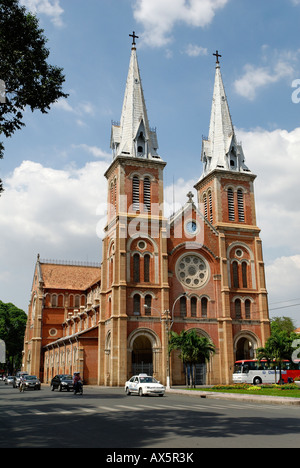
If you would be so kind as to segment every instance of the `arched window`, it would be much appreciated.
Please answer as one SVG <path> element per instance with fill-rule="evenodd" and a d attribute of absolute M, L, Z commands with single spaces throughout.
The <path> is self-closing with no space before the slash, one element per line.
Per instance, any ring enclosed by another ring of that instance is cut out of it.
<path fill-rule="evenodd" d="M 208 217 L 208 209 L 207 200 L 207 196 L 206 193 L 203 197 L 204 209 L 204 215 L 207 220 Z"/>
<path fill-rule="evenodd" d="M 180 300 L 180 316 L 182 317 L 186 317 L 187 313 L 186 298 L 187 297 L 181 297 Z"/>
<path fill-rule="evenodd" d="M 117 207 L 117 181 L 115 178 L 114 185 L 114 204 L 116 210 Z"/>
<path fill-rule="evenodd" d="M 152 299 L 152 296 L 150 295 L 146 295 L 145 298 L 145 315 L 150 316 L 151 316 Z"/>
<path fill-rule="evenodd" d="M 237 193 L 238 207 L 238 212 L 239 222 L 245 222 L 244 204 L 244 194 L 242 189 L 238 189 Z"/>
<path fill-rule="evenodd" d="M 140 307 L 141 299 L 139 294 L 135 294 L 133 298 L 133 311 L 134 315 L 140 315 Z"/>
<path fill-rule="evenodd" d="M 147 176 L 144 180 L 143 186 L 144 192 L 144 206 L 146 211 L 150 212 L 151 210 L 151 185 L 150 180 Z"/>
<path fill-rule="evenodd" d="M 140 255 L 136 253 L 133 257 L 133 280 L 135 283 L 139 283 L 140 281 Z"/>
<path fill-rule="evenodd" d="M 242 276 L 243 288 L 247 288 L 248 287 L 247 270 L 247 262 L 242 262 Z"/>
<path fill-rule="evenodd" d="M 205 318 L 207 317 L 208 305 L 208 299 L 205 297 L 204 296 L 201 300 L 201 315 L 204 319 Z"/>
<path fill-rule="evenodd" d="M 251 302 L 248 298 L 245 302 L 245 317 L 246 319 L 250 319 L 251 317 Z"/>
<path fill-rule="evenodd" d="M 212 199 L 212 195 L 211 190 L 208 195 L 209 201 L 209 219 L 210 223 L 213 223 L 213 214 Z"/>
<path fill-rule="evenodd" d="M 53 307 L 57 307 L 58 303 L 58 298 L 57 294 L 53 294 L 51 300 L 51 306 Z"/>
<path fill-rule="evenodd" d="M 192 297 L 191 300 L 191 317 L 196 317 L 197 315 L 197 299 L 196 297 Z"/>
<path fill-rule="evenodd" d="M 144 257 L 144 282 L 150 282 L 150 255 L 146 254 Z"/>
<path fill-rule="evenodd" d="M 229 221 L 235 221 L 235 216 L 234 199 L 234 193 L 231 187 L 230 189 L 229 187 L 227 195 L 228 197 L 228 213 Z"/>
<path fill-rule="evenodd" d="M 134 211 L 136 211 L 140 209 L 140 181 L 138 177 L 136 176 L 133 177 L 132 188 L 132 206 Z"/>
<path fill-rule="evenodd" d="M 79 295 L 75 295 L 75 308 L 79 308 L 80 306 L 80 297 Z"/>
<path fill-rule="evenodd" d="M 232 263 L 233 281 L 233 287 L 235 288 L 239 288 L 239 278 L 238 263 L 239 262 L 235 261 Z"/>
<path fill-rule="evenodd" d="M 236 299 L 235 302 L 235 318 L 237 319 L 241 319 L 241 301 L 240 299 Z"/>

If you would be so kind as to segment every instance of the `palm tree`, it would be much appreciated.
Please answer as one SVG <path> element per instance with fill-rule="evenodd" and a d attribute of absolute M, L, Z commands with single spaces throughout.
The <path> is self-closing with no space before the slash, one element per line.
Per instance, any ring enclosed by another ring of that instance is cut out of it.
<path fill-rule="evenodd" d="M 185 371 L 187 387 L 190 385 L 190 377 L 192 377 L 192 386 L 195 387 L 196 364 L 210 361 L 211 355 L 215 353 L 215 346 L 208 338 L 198 335 L 196 330 L 187 331 L 183 330 L 179 335 L 175 332 L 171 332 L 171 335 L 169 343 L 169 351 L 176 350 L 180 350 L 181 352 L 179 357 L 183 362 Z"/>
<path fill-rule="evenodd" d="M 279 380 L 281 383 L 282 379 L 282 362 L 287 359 L 287 360 L 291 359 L 291 355 L 293 351 L 292 340 L 293 338 L 285 331 L 273 330 L 271 336 L 267 341 L 264 348 L 259 348 L 257 351 L 257 359 L 259 360 L 266 359 L 269 363 L 273 363 L 275 367 L 275 384 L 277 379 L 276 376 L 276 366 L 278 366 L 280 375 Z"/>

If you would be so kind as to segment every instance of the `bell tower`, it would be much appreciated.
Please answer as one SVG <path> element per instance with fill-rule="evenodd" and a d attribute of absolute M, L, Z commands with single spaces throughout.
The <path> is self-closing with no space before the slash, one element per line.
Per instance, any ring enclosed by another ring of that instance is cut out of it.
<path fill-rule="evenodd" d="M 220 355 L 223 360 L 224 369 L 232 369 L 233 363 L 233 355 L 238 356 L 239 341 L 237 337 L 245 337 L 244 342 L 253 334 L 260 337 L 260 344 L 264 344 L 270 332 L 267 295 L 260 229 L 257 227 L 256 218 L 254 190 L 254 182 L 256 178 L 246 164 L 242 146 L 237 140 L 230 112 L 221 72 L 219 59 L 221 56 L 217 50 L 214 88 L 208 139 L 203 139 L 201 159 L 203 166 L 202 176 L 195 186 L 198 194 L 198 204 L 203 207 L 204 216 L 219 233 L 219 254 L 220 260 L 222 309 L 218 317 L 221 348 Z M 255 349 L 248 349 L 250 358 L 255 355 Z M 230 374 L 223 377 L 224 381 L 230 381 Z M 248 333 L 242 331 L 245 326 L 252 331 Z"/>
<path fill-rule="evenodd" d="M 150 127 L 147 112 L 137 56 L 136 45 L 137 36 L 133 33 L 133 39 L 128 73 L 120 122 L 113 122 L 111 134 L 112 161 L 105 174 L 108 184 L 107 209 L 107 222 L 103 239 L 101 285 L 101 316 L 99 324 L 99 383 L 107 385 L 123 385 L 131 373 L 133 364 L 138 364 L 140 358 L 136 350 L 134 336 L 147 348 L 146 359 L 153 368 L 154 376 L 167 366 L 161 366 L 162 348 L 165 344 L 165 338 L 161 336 L 163 326 L 160 319 L 161 311 L 168 309 L 168 278 L 166 238 L 164 234 L 166 223 L 163 214 L 163 171 L 166 164 L 159 155 L 156 130 Z M 160 379 L 165 378 L 160 374 Z"/>

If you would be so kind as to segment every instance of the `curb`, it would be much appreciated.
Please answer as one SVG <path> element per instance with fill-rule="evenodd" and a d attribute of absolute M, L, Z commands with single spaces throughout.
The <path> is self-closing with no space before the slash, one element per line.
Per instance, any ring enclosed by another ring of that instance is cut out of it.
<path fill-rule="evenodd" d="M 220 399 L 242 401 L 248 402 L 263 403 L 270 403 L 278 405 L 286 405 L 290 406 L 292 405 L 296 406 L 300 406 L 300 398 L 284 397 L 269 396 L 261 395 L 256 395 L 236 394 L 232 393 L 212 392 L 208 392 L 195 390 L 171 389 L 166 389 L 166 393 L 178 394 L 187 395 L 194 397 L 210 399 Z"/>

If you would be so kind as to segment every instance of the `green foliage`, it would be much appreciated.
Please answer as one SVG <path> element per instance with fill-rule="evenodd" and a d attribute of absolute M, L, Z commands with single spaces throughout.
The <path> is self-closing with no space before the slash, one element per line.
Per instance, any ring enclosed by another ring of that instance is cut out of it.
<path fill-rule="evenodd" d="M 295 348 L 293 344 L 298 337 L 298 335 L 292 332 L 285 327 L 282 327 L 279 321 L 275 321 L 273 325 L 270 337 L 263 348 L 258 348 L 257 353 L 257 359 L 260 360 L 265 359 L 271 363 L 274 363 L 274 366 L 278 366 L 281 380 L 281 372 L 282 362 L 285 360 L 291 360 L 292 355 L 296 348 Z M 275 374 L 275 380 L 277 377 L 275 372 Z"/>
<path fill-rule="evenodd" d="M 184 330 L 178 335 L 176 332 L 171 332 L 171 336 L 169 342 L 169 351 L 176 350 L 180 350 L 180 358 L 183 362 L 186 370 L 191 368 L 192 380 L 192 385 L 195 386 L 195 365 L 198 363 L 209 362 L 212 354 L 215 353 L 215 347 L 212 342 L 205 337 L 199 336 L 195 330 L 188 331 Z M 189 386 L 189 373 L 186 374 L 187 379 L 187 383 Z"/>
<path fill-rule="evenodd" d="M 19 5 L 18 0 L 1 0 L 0 5 L 0 78 L 5 84 L 6 99 L 4 103 L 0 103 L 0 135 L 11 137 L 15 131 L 20 129 L 25 125 L 23 121 L 23 113 L 28 105 L 32 111 L 39 110 L 43 113 L 47 113 L 51 104 L 61 97 L 68 97 L 62 91 L 62 85 L 65 79 L 61 68 L 48 64 L 49 51 L 46 47 L 47 40 L 39 26 L 38 19 L 32 14 L 28 12 L 25 7 Z M 0 141 L 0 158 L 2 158 L 4 149 L 3 145 Z M 2 188 L 1 184 L 0 193 Z"/>
<path fill-rule="evenodd" d="M 281 317 L 275 317 L 271 318 L 271 332 L 284 331 L 286 331 L 289 335 L 293 333 L 296 327 L 293 321 L 290 317 L 286 317 L 285 316 Z"/>
<path fill-rule="evenodd" d="M 17 367 L 20 367 L 22 357 L 22 353 L 24 341 L 24 337 L 27 320 L 27 314 L 22 310 L 17 308 L 14 304 L 10 303 L 5 304 L 0 300 L 0 339 L 4 341 L 6 346 L 7 362 L 11 372 Z"/>

